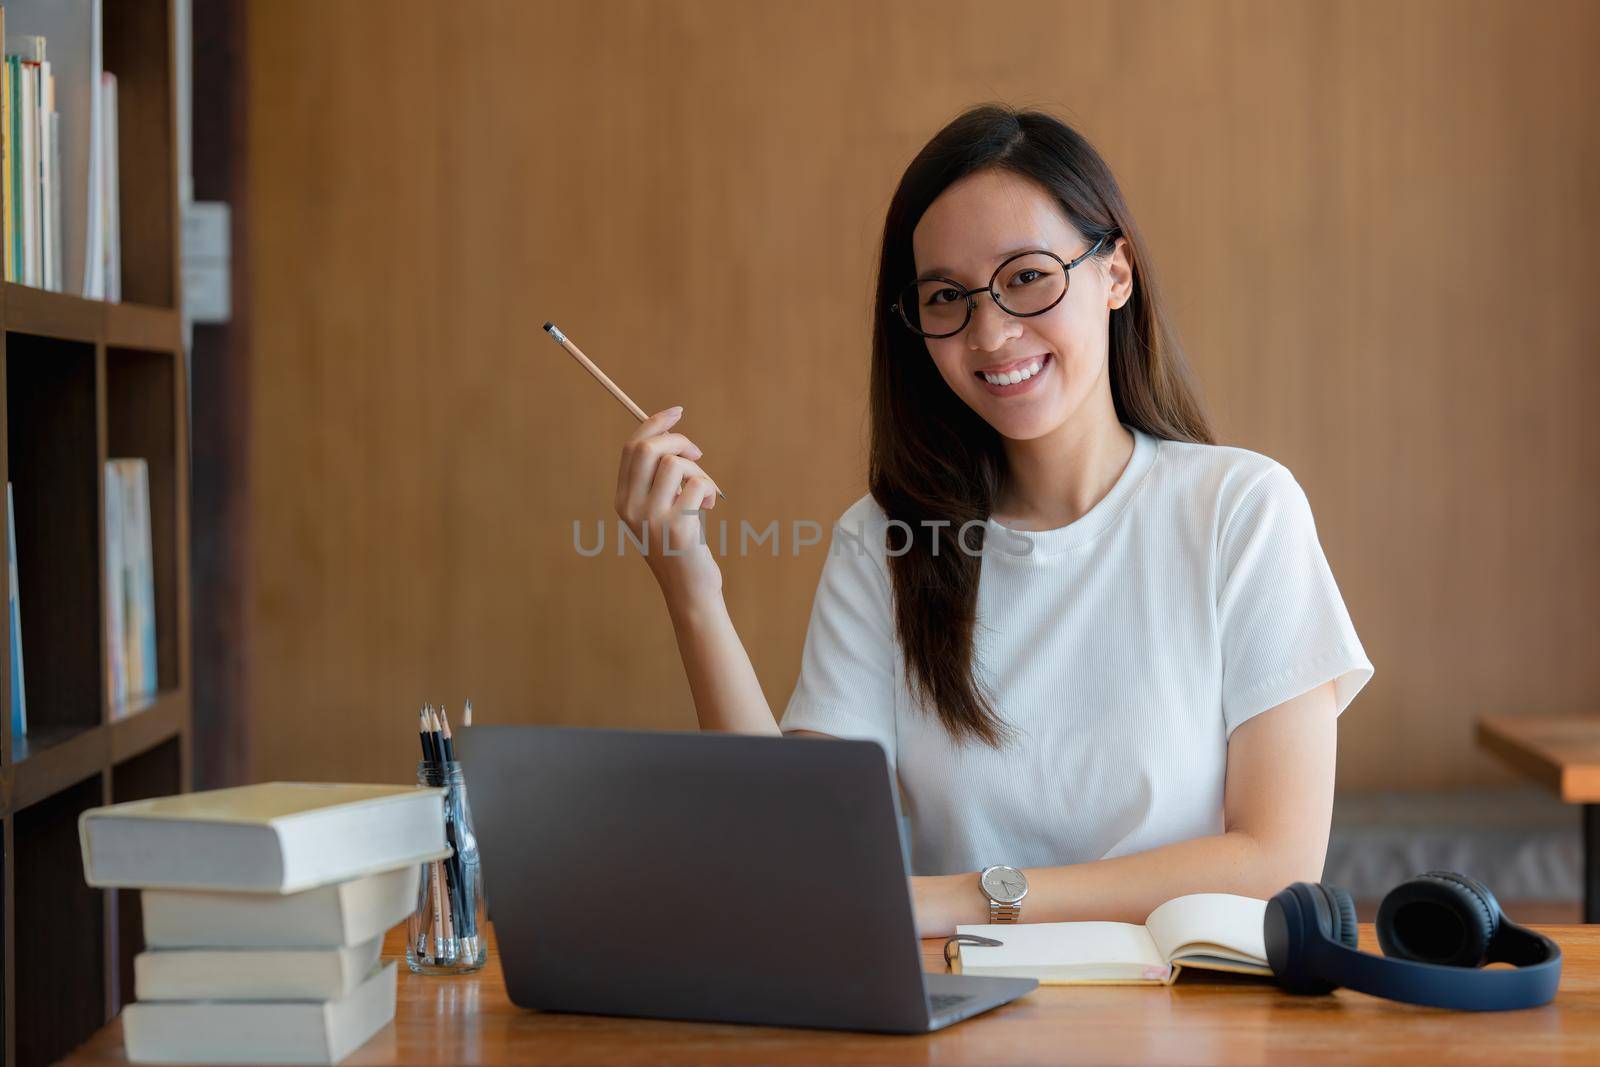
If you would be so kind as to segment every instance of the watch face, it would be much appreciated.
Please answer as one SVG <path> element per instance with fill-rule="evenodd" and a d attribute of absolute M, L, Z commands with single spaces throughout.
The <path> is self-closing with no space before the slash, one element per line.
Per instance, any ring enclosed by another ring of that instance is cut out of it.
<path fill-rule="evenodd" d="M 984 890 L 993 900 L 1003 903 L 1015 903 L 1025 896 L 1027 889 L 1026 879 L 1018 869 L 1007 866 L 999 866 L 986 869 L 983 873 L 981 881 Z"/>

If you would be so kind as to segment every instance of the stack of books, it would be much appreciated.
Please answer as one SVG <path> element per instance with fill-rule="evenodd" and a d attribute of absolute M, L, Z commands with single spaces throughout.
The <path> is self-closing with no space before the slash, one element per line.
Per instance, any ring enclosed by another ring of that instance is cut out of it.
<path fill-rule="evenodd" d="M 135 998 L 122 1014 L 127 1058 L 135 1062 L 336 1064 L 393 1020 L 397 964 L 380 960 L 383 935 L 416 909 L 423 865 L 450 854 L 445 839 L 442 788 L 270 783 L 119 804 L 85 811 L 79 822 L 86 880 L 92 886 L 140 888 L 145 948 L 135 959 Z"/>

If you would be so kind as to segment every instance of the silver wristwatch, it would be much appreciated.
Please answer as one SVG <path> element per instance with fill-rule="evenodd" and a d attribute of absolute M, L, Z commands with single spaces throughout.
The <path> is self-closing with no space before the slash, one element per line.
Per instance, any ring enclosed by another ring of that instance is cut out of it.
<path fill-rule="evenodd" d="M 1011 866 L 996 865 L 985 868 L 980 874 L 980 889 L 989 901 L 990 922 L 995 923 L 1011 923 L 1020 921 L 1021 903 L 1028 891 L 1027 879 L 1021 871 Z"/>

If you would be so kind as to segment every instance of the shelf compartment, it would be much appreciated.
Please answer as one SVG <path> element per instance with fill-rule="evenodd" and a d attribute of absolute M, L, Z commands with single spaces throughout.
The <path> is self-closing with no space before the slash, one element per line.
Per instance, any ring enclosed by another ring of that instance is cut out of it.
<path fill-rule="evenodd" d="M 185 694 L 174 691 L 163 691 L 154 698 L 131 704 L 110 723 L 110 759 L 115 762 L 128 760 L 176 736 L 188 718 L 189 703 Z M 175 785 L 172 792 L 178 791 Z"/>
<path fill-rule="evenodd" d="M 143 458 L 148 466 L 155 602 L 158 690 L 171 690 L 179 686 L 178 521 L 178 358 L 177 353 L 115 347 L 106 348 L 107 458 Z"/>
<path fill-rule="evenodd" d="M 16 551 L 29 738 L 12 738 L 12 762 L 102 723 L 101 668 L 100 496 L 102 479 L 99 458 L 95 346 L 7 331 L 4 348 L 8 455 L 6 464 L 15 499 Z M 3 627 L 9 643 L 9 617 Z"/>
<path fill-rule="evenodd" d="M 122 295 L 123 299 L 166 308 L 176 307 L 177 279 L 176 245 L 177 218 L 174 98 L 170 58 L 172 41 L 171 6 L 164 0 L 123 1 L 103 4 L 103 69 L 116 75 L 118 84 L 118 161 L 120 204 Z"/>
<path fill-rule="evenodd" d="M 103 778 L 98 775 L 14 813 L 14 916 L 13 945 L 17 962 L 14 973 L 17 1064 L 21 1067 L 38 1067 L 52 1062 L 83 1041 L 106 1021 L 106 913 L 102 891 L 88 887 L 83 878 L 77 822 L 80 812 L 102 803 Z"/>

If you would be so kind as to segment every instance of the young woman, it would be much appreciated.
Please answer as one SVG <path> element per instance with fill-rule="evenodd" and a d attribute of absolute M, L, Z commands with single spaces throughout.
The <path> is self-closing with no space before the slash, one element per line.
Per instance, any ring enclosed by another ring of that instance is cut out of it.
<path fill-rule="evenodd" d="M 1266 898 L 1292 881 L 1320 879 L 1333 797 L 1337 717 L 1373 674 L 1321 548 L 1306 495 L 1286 467 L 1252 450 L 1216 445 L 1152 277 L 1149 255 L 1109 168 L 1082 136 L 1050 115 L 985 105 L 955 118 L 909 164 L 887 213 L 874 308 L 869 489 L 839 520 L 814 600 L 798 684 L 776 723 L 723 603 L 721 578 L 692 509 L 715 506 L 715 488 L 672 408 L 643 422 L 623 447 L 615 502 L 618 515 L 649 542 L 703 730 L 877 739 L 886 749 L 910 824 L 915 915 L 923 937 L 949 934 L 958 923 L 1099 919 L 1141 922 L 1156 905 L 1186 892 L 1219 891 Z"/>

